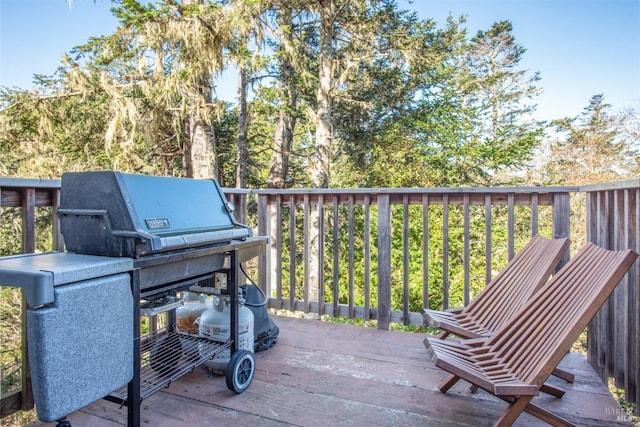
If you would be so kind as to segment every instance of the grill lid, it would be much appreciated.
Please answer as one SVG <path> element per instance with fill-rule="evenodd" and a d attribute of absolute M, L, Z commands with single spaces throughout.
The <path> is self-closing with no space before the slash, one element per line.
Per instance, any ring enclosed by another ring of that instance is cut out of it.
<path fill-rule="evenodd" d="M 251 236 L 251 228 L 236 222 L 224 195 L 216 181 L 128 174 L 112 171 L 64 173 L 62 177 L 60 206 L 57 211 L 67 250 L 75 253 L 110 256 L 138 257 L 155 253 L 213 244 L 221 244 Z"/>

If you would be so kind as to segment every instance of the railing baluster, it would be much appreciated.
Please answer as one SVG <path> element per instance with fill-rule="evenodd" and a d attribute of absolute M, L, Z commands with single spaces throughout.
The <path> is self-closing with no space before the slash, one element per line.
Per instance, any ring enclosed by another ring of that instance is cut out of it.
<path fill-rule="evenodd" d="M 260 256 L 258 266 L 258 284 L 267 296 L 271 296 L 271 270 L 267 269 L 271 262 L 270 258 L 271 256 L 271 245 L 269 246 L 264 255 Z M 270 229 L 271 223 L 269 213 L 269 209 L 267 197 L 266 195 L 260 195 L 257 197 L 258 213 L 258 235 L 267 236 L 271 235 Z"/>
<path fill-rule="evenodd" d="M 318 315 L 324 314 L 324 254 L 325 224 L 324 203 L 324 199 L 323 195 L 319 195 L 317 204 L 318 214 L 318 224 L 319 228 L 318 233 L 318 249 L 319 247 L 317 264 L 318 278 L 318 296 L 317 300 L 318 306 Z"/>
<path fill-rule="evenodd" d="M 364 319 L 369 320 L 371 316 L 370 315 L 371 304 L 370 300 L 371 264 L 370 260 L 371 254 L 370 236 L 371 232 L 370 228 L 370 197 L 367 193 L 364 197 L 364 245 L 363 251 L 364 259 Z"/>
<path fill-rule="evenodd" d="M 531 237 L 533 237 L 537 234 L 539 234 L 539 223 L 538 200 L 538 193 L 532 193 L 530 198 L 531 212 Z"/>
<path fill-rule="evenodd" d="M 487 284 L 491 281 L 492 275 L 492 201 L 491 194 L 485 194 L 485 283 Z"/>
<path fill-rule="evenodd" d="M 354 199 L 353 195 L 349 195 L 348 200 L 348 314 L 349 318 L 355 318 L 355 306 L 354 273 L 353 269 L 354 263 L 354 249 L 355 244 L 354 241 L 355 236 L 354 233 L 355 224 L 354 213 Z"/>
<path fill-rule="evenodd" d="M 272 256 L 272 261 L 275 257 L 275 266 L 272 266 L 272 270 L 275 274 L 276 282 L 276 288 L 277 308 L 283 308 L 283 294 L 282 296 L 283 279 L 282 270 L 283 272 L 282 257 L 283 248 L 282 231 L 282 195 L 276 195 L 276 213 L 275 236 L 273 233 L 271 238 L 275 240 L 275 256 Z"/>
<path fill-rule="evenodd" d="M 22 249 L 23 253 L 31 253 L 35 252 L 35 207 L 36 203 L 35 190 L 34 188 L 28 188 L 23 191 L 22 208 L 23 212 L 22 219 L 22 243 L 23 241 Z"/>
<path fill-rule="evenodd" d="M 447 194 L 443 194 L 442 199 L 443 218 L 442 231 L 443 236 L 442 239 L 442 273 L 443 281 L 442 285 L 443 301 L 443 309 L 449 309 L 449 199 Z"/>
<path fill-rule="evenodd" d="M 422 276 L 423 280 L 422 289 L 423 309 L 429 309 L 429 235 L 429 194 L 422 194 L 422 227 L 423 231 L 422 236 L 422 245 L 423 249 L 422 258 Z"/>
<path fill-rule="evenodd" d="M 57 209 L 60 203 L 60 189 L 53 189 L 52 192 L 52 216 L 51 220 L 52 226 L 52 250 L 57 251 L 64 251 L 64 241 L 63 236 L 61 232 L 60 226 L 60 222 L 57 216 Z"/>
<path fill-rule="evenodd" d="M 507 197 L 508 212 L 507 225 L 507 248 L 508 260 L 510 260 L 514 257 L 515 253 L 515 197 L 514 193 L 509 193 Z"/>
<path fill-rule="evenodd" d="M 464 298 L 463 302 L 465 306 L 469 304 L 470 300 L 470 217 L 469 194 L 465 194 L 463 197 L 463 232 L 464 246 L 463 250 L 464 264 Z"/>
<path fill-rule="evenodd" d="M 570 212 L 569 193 L 556 193 L 553 197 L 553 218 L 554 238 L 563 238 L 565 237 L 570 238 Z"/>
<path fill-rule="evenodd" d="M 627 347 L 624 354 L 624 382 L 623 386 L 627 400 L 632 401 L 636 401 L 636 377 L 638 369 L 636 355 L 640 355 L 640 351 L 638 351 L 638 344 L 640 332 L 636 325 L 638 314 L 636 308 L 640 310 L 640 306 L 636 306 L 637 290 L 637 264 L 631 266 L 629 273 L 625 277 L 625 285 L 626 289 L 625 300 L 625 306 L 621 308 L 628 313 L 625 319 L 627 338 L 625 341 Z M 636 205 L 636 190 L 630 189 L 624 189 L 624 222 L 624 248 L 635 248 L 635 236 L 637 232 L 636 225 L 636 212 L 633 206 Z"/>
<path fill-rule="evenodd" d="M 305 194 L 303 198 L 303 267 L 304 271 L 303 288 L 303 296 L 304 312 L 307 313 L 310 311 L 309 303 L 310 299 L 310 270 L 311 248 L 309 224 L 310 217 L 309 195 Z"/>
<path fill-rule="evenodd" d="M 599 194 L 589 192 L 586 195 L 586 222 L 587 220 L 586 239 L 589 242 L 596 242 L 597 228 L 596 224 L 599 220 L 598 209 L 598 204 Z M 598 313 L 590 322 L 587 331 L 587 341 L 593 345 L 588 345 L 587 353 L 592 365 L 595 369 L 594 361 L 598 359 L 598 346 L 593 344 L 593 343 L 597 342 L 599 334 L 599 320 L 600 316 Z"/>
<path fill-rule="evenodd" d="M 402 228 L 403 250 L 403 314 L 402 318 L 403 324 L 408 325 L 409 323 L 409 302 L 410 297 L 409 292 L 409 270 L 410 266 L 409 247 L 409 199 L 407 194 L 403 194 L 403 209 Z"/>
<path fill-rule="evenodd" d="M 28 340 L 26 327 L 27 323 L 26 314 L 27 301 L 24 292 L 22 292 L 22 307 L 21 320 L 22 324 L 21 333 L 21 350 L 22 354 L 21 363 L 21 371 L 22 375 L 21 382 L 21 394 L 22 398 L 21 405 L 21 410 L 28 410 L 34 407 L 33 395 L 31 385 L 31 373 L 29 363 Z M 35 252 L 35 219 L 36 193 L 34 188 L 28 188 L 23 191 L 22 198 L 22 247 L 23 253 L 31 253 Z"/>
<path fill-rule="evenodd" d="M 608 346 L 606 333 L 606 329 L 608 313 L 607 304 L 604 304 L 596 317 L 596 321 L 595 335 L 597 346 L 594 350 L 597 352 L 594 361 L 594 366 L 604 382 L 607 378 L 606 355 L 606 351 Z M 593 237 L 595 243 L 607 248 L 606 242 L 603 242 L 603 235 L 607 232 L 601 228 L 605 227 L 607 223 L 605 203 L 608 198 L 602 193 L 597 193 L 596 229 Z"/>
<path fill-rule="evenodd" d="M 617 318 L 616 312 L 623 311 L 626 307 L 626 281 L 622 281 L 614 290 L 609 300 L 611 307 L 612 321 L 614 326 L 612 330 L 612 334 L 613 368 L 610 374 L 614 379 L 616 386 L 620 387 L 624 387 L 624 371 L 625 355 L 627 351 L 628 337 L 628 328 L 624 318 Z M 626 245 L 624 237 L 624 232 L 621 226 L 624 222 L 624 190 L 617 190 L 613 192 L 613 249 L 618 250 L 623 249 Z"/>
<path fill-rule="evenodd" d="M 296 258 L 296 211 L 295 196 L 291 195 L 289 199 L 289 213 L 290 217 L 289 238 L 290 255 L 289 260 L 289 269 L 290 273 L 289 282 L 289 310 L 294 311 L 296 310 Z"/>
<path fill-rule="evenodd" d="M 377 313 L 378 329 L 388 330 L 390 326 L 391 294 L 391 219 L 390 198 L 388 194 L 378 194 L 377 198 L 378 204 L 378 308 Z"/>
<path fill-rule="evenodd" d="M 633 274 L 631 277 L 631 284 L 630 289 L 632 290 L 631 305 L 628 311 L 627 315 L 632 315 L 634 319 L 635 329 L 635 349 L 629 364 L 634 366 L 635 372 L 633 381 L 629 383 L 630 391 L 626 396 L 628 402 L 634 402 L 637 409 L 640 408 L 640 365 L 640 336 L 640 289 L 640 267 L 637 262 L 632 267 Z M 635 214 L 633 224 L 633 233 L 631 237 L 633 240 L 633 247 L 636 252 L 640 252 L 640 189 L 637 188 L 633 190 L 634 194 L 634 209 Z"/>
<path fill-rule="evenodd" d="M 332 282 L 333 298 L 333 316 L 339 316 L 339 221 L 339 201 L 337 193 L 333 198 L 333 228 L 332 232 L 333 248 L 333 278 Z"/>

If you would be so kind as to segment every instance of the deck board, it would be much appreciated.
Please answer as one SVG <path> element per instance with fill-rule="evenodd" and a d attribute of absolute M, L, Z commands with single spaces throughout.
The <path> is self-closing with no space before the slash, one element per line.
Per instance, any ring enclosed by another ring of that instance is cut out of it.
<path fill-rule="evenodd" d="M 423 336 L 414 333 L 381 331 L 376 329 L 310 320 L 276 317 L 280 330 L 278 342 L 272 349 L 256 354 L 256 375 L 249 389 L 238 396 L 228 391 L 223 378 L 211 374 L 202 366 L 143 401 L 141 425 L 145 426 L 284 426 L 288 425 L 305 426 L 474 426 L 491 425 L 503 411 L 506 404 L 485 392 L 470 394 L 467 384 L 460 382 L 446 394 L 439 393 L 437 385 L 447 374 L 435 367 L 422 343 Z M 543 395 L 535 398 L 539 404 L 580 425 L 591 426 L 628 426 L 632 424 L 615 421 L 620 407 L 581 355 L 569 354 L 560 365 L 576 374 L 576 383 L 569 384 L 554 378 L 550 380 L 568 391 L 562 400 Z M 71 415 L 69 419 L 74 427 L 113 427 L 126 424 L 127 410 L 111 402 L 101 400 Z M 525 413 L 516 422 L 516 426 L 538 426 L 546 424 Z M 51 425 L 56 423 L 31 423 L 31 427 Z"/>

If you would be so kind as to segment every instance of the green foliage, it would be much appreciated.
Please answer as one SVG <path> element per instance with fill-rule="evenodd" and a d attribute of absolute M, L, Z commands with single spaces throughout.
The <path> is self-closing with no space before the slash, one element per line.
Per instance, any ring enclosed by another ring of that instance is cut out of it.
<path fill-rule="evenodd" d="M 21 352 L 20 341 L 14 338 L 21 335 L 21 293 L 19 289 L 7 287 L 0 287 L 0 371 L 2 372 L 1 385 L 1 391 L 4 393 L 20 385 L 21 373 Z"/>
<path fill-rule="evenodd" d="M 541 180 L 554 184 L 579 185 L 613 181 L 636 175 L 640 169 L 638 146 L 638 140 L 621 132 L 621 118 L 615 116 L 610 113 L 611 105 L 606 103 L 603 94 L 593 96 L 579 117 L 561 119 L 554 122 L 557 137 L 551 143 L 543 167 Z"/>

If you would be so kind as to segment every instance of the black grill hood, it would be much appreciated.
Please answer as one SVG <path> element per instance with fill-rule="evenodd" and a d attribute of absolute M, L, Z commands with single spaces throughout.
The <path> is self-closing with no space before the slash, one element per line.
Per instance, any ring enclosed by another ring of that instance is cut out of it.
<path fill-rule="evenodd" d="M 180 250 L 207 245 L 225 244 L 231 241 L 244 239 L 252 234 L 250 228 L 236 222 L 221 188 L 215 180 L 207 180 L 127 174 L 113 171 L 63 173 L 61 181 L 61 200 L 57 211 L 67 251 L 82 254 L 136 258 L 156 253 Z"/>

